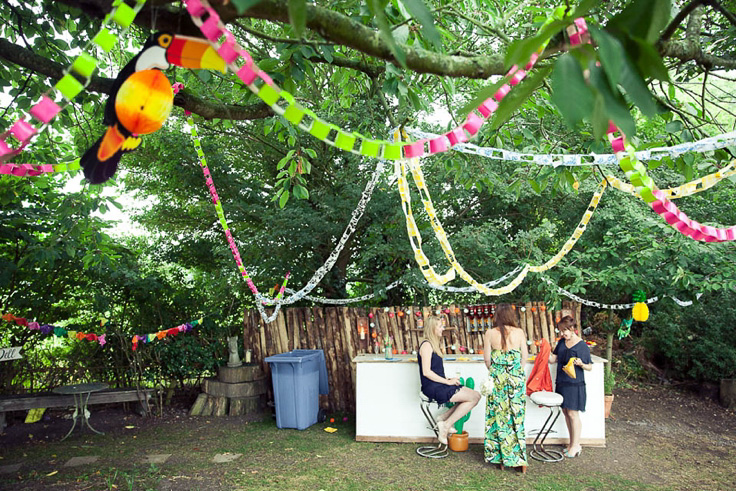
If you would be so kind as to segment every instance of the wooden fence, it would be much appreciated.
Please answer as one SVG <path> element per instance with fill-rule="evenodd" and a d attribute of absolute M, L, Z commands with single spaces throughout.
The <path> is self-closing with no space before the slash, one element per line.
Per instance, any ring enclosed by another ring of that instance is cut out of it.
<path fill-rule="evenodd" d="M 264 323 L 257 311 L 246 311 L 244 322 L 244 348 L 252 350 L 253 362 L 260 363 L 266 374 L 270 373 L 265 357 L 298 349 L 323 349 L 326 359 L 330 394 L 321 401 L 322 407 L 328 411 L 355 412 L 355 365 L 352 361 L 356 355 L 375 351 L 375 340 L 383 347 L 382 338 L 387 334 L 393 337 L 394 349 L 399 353 L 405 352 L 410 353 L 418 349 L 422 334 L 419 320 L 425 318 L 438 310 L 448 317 L 450 329 L 444 334 L 447 353 L 458 353 L 463 350 L 476 353 L 483 348 L 483 331 L 468 332 L 468 317 L 464 312 L 464 306 L 451 305 L 443 307 L 400 307 L 378 308 L 328 307 L 298 307 L 281 309 L 275 321 L 268 324 Z M 532 341 L 546 339 L 553 344 L 557 336 L 554 330 L 555 320 L 564 315 L 571 315 L 576 319 L 580 319 L 580 304 L 573 302 L 563 302 L 561 311 L 549 311 L 540 301 L 516 305 L 520 326 Z M 532 344 L 529 353 L 537 353 L 537 348 Z M 360 329 L 365 329 L 362 337 Z"/>

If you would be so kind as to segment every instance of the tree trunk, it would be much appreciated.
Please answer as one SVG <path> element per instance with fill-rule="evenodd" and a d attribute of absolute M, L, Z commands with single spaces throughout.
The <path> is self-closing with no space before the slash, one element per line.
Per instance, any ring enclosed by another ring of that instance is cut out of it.
<path fill-rule="evenodd" d="M 611 327 L 613 320 L 614 315 L 613 310 L 608 310 L 608 324 L 610 331 L 607 331 L 606 336 L 606 357 L 608 362 L 605 366 L 604 371 L 604 375 L 609 375 L 611 371 L 612 367 L 612 351 L 614 331 L 615 327 Z"/>
<path fill-rule="evenodd" d="M 604 375 L 609 375 L 611 371 L 612 365 L 612 354 L 613 336 L 614 336 L 613 332 L 607 332 L 606 337 L 607 342 L 606 347 L 606 357 L 609 362 L 605 364 L 604 371 Z"/>

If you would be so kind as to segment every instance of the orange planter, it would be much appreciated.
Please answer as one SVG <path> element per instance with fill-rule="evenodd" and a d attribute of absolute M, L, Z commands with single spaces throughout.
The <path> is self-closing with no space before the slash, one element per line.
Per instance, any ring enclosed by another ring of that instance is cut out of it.
<path fill-rule="evenodd" d="M 468 434 L 466 430 L 461 433 L 455 433 L 450 435 L 448 439 L 448 445 L 450 449 L 456 452 L 464 452 L 468 450 Z"/>

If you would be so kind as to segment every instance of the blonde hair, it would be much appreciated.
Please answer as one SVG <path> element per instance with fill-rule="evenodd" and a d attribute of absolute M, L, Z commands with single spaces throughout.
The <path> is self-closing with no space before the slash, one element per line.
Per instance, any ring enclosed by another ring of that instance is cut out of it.
<path fill-rule="evenodd" d="M 442 345 L 441 341 L 435 330 L 438 324 L 441 324 L 443 320 L 441 316 L 432 315 L 426 318 L 424 324 L 424 337 L 431 345 L 434 352 L 443 357 Z"/>

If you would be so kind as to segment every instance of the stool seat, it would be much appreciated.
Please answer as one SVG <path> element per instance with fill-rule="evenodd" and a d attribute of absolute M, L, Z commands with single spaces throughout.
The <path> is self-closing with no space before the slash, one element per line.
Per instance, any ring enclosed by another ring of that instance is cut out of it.
<path fill-rule="evenodd" d="M 529 397 L 531 401 L 541 407 L 547 407 L 550 411 L 549 415 L 539 431 L 532 445 L 532 449 L 529 453 L 533 459 L 544 462 L 558 462 L 564 459 L 563 454 L 559 451 L 545 448 L 544 443 L 561 413 L 561 406 L 564 400 L 563 396 L 555 392 L 543 391 L 538 391 L 532 393 Z M 554 409 L 556 407 L 556 415 Z"/>
<path fill-rule="evenodd" d="M 536 404 L 540 406 L 549 407 L 560 406 L 563 402 L 563 396 L 555 392 L 543 391 L 534 392 L 530 395 L 530 399 Z"/>

